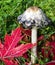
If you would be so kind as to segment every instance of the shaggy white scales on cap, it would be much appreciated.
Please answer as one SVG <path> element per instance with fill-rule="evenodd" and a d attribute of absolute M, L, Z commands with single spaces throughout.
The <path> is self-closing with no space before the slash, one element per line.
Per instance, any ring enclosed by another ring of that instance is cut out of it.
<path fill-rule="evenodd" d="M 50 23 L 50 21 L 46 16 L 41 9 L 35 6 L 31 7 L 29 7 L 24 13 L 19 16 L 18 17 L 19 24 L 20 22 L 22 24 L 24 28 L 31 28 L 31 43 L 33 44 L 37 43 L 37 28 L 40 27 L 44 27 Z M 37 56 L 37 44 L 36 46 L 31 49 L 31 50 L 33 54 L 33 56 L 31 53 L 31 64 L 34 64 Z M 29 65 L 30 65 L 30 64 L 29 63 Z"/>
<path fill-rule="evenodd" d="M 29 7 L 24 13 L 19 16 L 18 16 L 17 20 L 18 18 L 19 23 L 22 23 L 24 28 L 29 28 L 30 27 L 31 29 L 32 26 L 43 27 L 49 24 L 50 22 L 50 21 L 46 16 L 41 9 L 35 6 L 31 7 Z"/>

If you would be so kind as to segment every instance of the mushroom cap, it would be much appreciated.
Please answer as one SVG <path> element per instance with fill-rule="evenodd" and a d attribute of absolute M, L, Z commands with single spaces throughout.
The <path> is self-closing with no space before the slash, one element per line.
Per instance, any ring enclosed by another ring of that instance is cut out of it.
<path fill-rule="evenodd" d="M 17 19 L 19 22 L 20 23 L 22 24 L 24 28 L 32 28 L 34 26 L 40 27 L 44 27 L 50 23 L 50 21 L 46 16 L 41 9 L 35 6 L 31 7 L 29 7 L 23 14 L 19 15 Z"/>

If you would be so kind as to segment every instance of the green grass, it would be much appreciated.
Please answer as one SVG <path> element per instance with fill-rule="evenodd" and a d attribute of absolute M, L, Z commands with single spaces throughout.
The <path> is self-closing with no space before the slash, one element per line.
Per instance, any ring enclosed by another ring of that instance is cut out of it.
<path fill-rule="evenodd" d="M 17 16 L 23 13 L 28 7 L 33 6 L 37 6 L 41 8 L 52 21 L 53 22 L 55 23 L 55 0 L 0 0 L 0 38 L 4 38 L 4 36 L 6 33 L 10 33 L 10 31 L 18 26 L 17 20 Z"/>

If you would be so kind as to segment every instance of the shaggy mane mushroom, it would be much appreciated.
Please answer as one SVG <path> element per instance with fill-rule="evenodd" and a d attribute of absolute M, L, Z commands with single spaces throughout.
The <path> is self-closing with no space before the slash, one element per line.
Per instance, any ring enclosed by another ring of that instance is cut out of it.
<path fill-rule="evenodd" d="M 30 29 L 31 29 L 31 43 L 34 44 L 36 43 L 36 47 L 35 45 L 31 50 L 33 54 L 33 56 L 31 53 L 31 64 L 34 64 L 36 59 L 35 57 L 37 57 L 37 29 L 40 28 L 44 27 L 50 23 L 50 21 L 46 16 L 41 9 L 35 6 L 31 6 L 33 7 L 29 7 L 23 14 L 19 15 L 17 19 L 18 19 L 19 23 L 21 23 L 23 27 L 27 29 L 27 28 Z"/>

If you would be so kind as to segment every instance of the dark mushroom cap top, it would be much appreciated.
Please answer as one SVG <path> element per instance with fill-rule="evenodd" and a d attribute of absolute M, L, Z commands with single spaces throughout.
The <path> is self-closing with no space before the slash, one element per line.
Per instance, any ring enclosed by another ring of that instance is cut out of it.
<path fill-rule="evenodd" d="M 32 28 L 34 26 L 40 27 L 44 27 L 50 23 L 50 21 L 46 16 L 41 9 L 36 7 L 37 6 L 32 6 L 34 7 L 29 7 L 23 14 L 19 15 L 17 19 L 18 19 L 19 23 L 21 23 L 22 24 L 24 28 Z"/>

